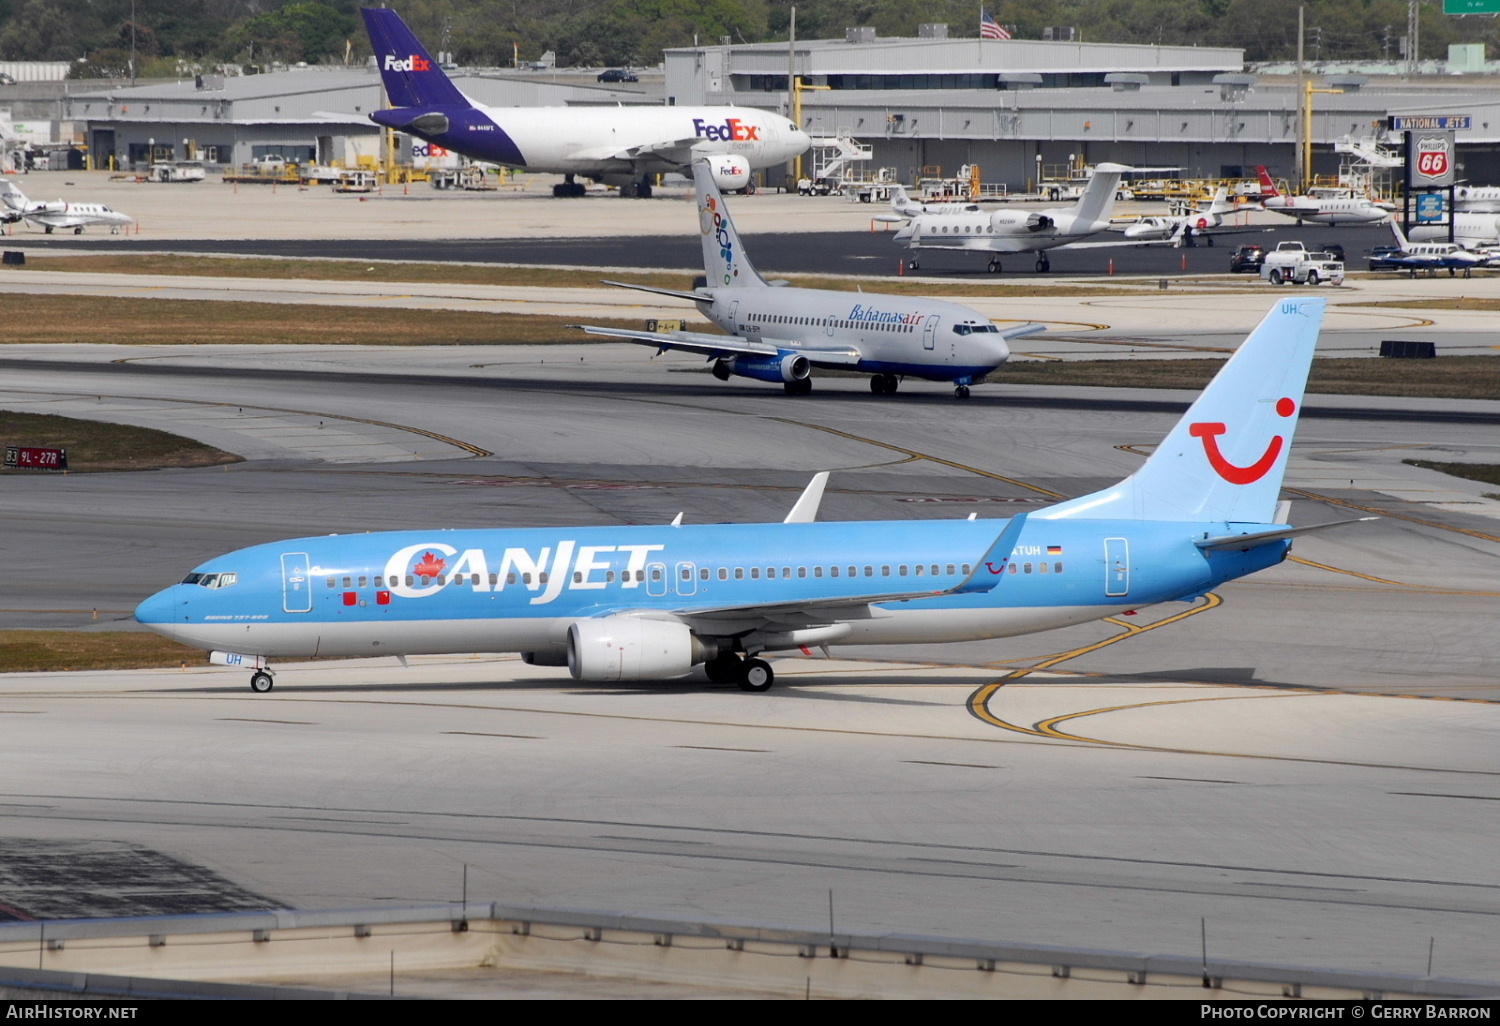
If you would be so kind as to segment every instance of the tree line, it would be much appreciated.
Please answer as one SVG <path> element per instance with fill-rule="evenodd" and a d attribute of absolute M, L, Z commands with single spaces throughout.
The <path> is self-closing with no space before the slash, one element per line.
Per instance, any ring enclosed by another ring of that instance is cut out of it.
<path fill-rule="evenodd" d="M 168 77 L 228 64 L 361 62 L 370 52 L 354 0 L 0 0 L 0 60 L 71 60 L 75 77 L 125 77 L 133 56 L 140 77 Z M 433 52 L 449 51 L 461 65 L 504 66 L 554 50 L 560 66 L 651 66 L 660 62 L 662 49 L 728 40 L 743 43 L 786 40 L 793 4 L 788 0 L 395 0 L 391 3 Z M 1241 47 L 1251 62 L 1295 58 L 1299 4 L 1290 0 L 986 0 L 990 13 L 1018 39 L 1040 39 L 1047 27 L 1071 27 L 1083 41 Z M 847 27 L 872 26 L 880 36 L 916 36 L 919 22 L 947 22 L 950 37 L 977 37 L 980 5 L 970 0 L 804 0 L 796 5 L 798 38 L 842 38 Z M 1396 59 L 1407 22 L 1406 0 L 1310 0 L 1304 5 L 1308 60 Z M 1500 43 L 1500 20 L 1488 17 L 1446 17 L 1437 1 L 1420 4 L 1421 51 L 1427 58 L 1444 57 L 1451 42 Z"/>

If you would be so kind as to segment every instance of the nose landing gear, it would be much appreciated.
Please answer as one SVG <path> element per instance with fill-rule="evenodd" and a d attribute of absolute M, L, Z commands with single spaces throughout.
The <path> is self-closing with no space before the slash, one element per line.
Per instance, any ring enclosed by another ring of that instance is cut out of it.
<path fill-rule="evenodd" d="M 266 693 L 271 691 L 274 683 L 273 674 L 269 669 L 261 669 L 254 672 L 250 680 L 250 689 L 256 693 Z"/>

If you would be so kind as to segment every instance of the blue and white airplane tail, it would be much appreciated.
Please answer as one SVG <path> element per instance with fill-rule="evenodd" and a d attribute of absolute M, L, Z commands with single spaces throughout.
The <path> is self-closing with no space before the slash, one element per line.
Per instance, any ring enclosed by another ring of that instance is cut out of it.
<path fill-rule="evenodd" d="M 1068 501 L 1032 515 L 1034 519 L 1121 519 L 1272 524 L 1325 306 L 1323 298 L 1280 300 L 1229 360 L 1139 471 L 1116 486 Z"/>
<path fill-rule="evenodd" d="M 457 89 L 400 17 L 393 10 L 366 7 L 361 10 L 390 104 L 395 107 L 470 107 L 470 101 Z"/>
<path fill-rule="evenodd" d="M 705 274 L 708 288 L 762 286 L 766 283 L 752 265 L 735 229 L 707 161 L 697 160 L 692 164 L 699 218 Z"/>

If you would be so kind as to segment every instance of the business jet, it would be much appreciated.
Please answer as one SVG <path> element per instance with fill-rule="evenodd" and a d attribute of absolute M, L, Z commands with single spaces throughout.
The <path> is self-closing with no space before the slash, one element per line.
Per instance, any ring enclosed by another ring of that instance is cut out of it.
<path fill-rule="evenodd" d="M 1458 185 L 1454 191 L 1454 210 L 1467 213 L 1486 214 L 1500 214 L 1500 187 L 1488 186 Z"/>
<path fill-rule="evenodd" d="M 932 202 L 915 200 L 906 191 L 903 185 L 897 184 L 892 187 L 891 204 L 894 215 L 882 215 L 875 217 L 877 221 L 892 221 L 909 219 L 924 214 L 969 214 L 978 213 L 982 208 L 976 203 L 961 201 L 940 201 Z"/>
<path fill-rule="evenodd" d="M 1470 278 L 1474 268 L 1492 265 L 1494 254 L 1471 250 L 1454 242 L 1410 242 L 1398 222 L 1392 219 L 1390 225 L 1400 252 L 1386 255 L 1382 259 L 1388 264 L 1394 264 L 1400 269 L 1409 271 L 1410 276 L 1415 278 L 1421 269 L 1432 275 L 1446 268 L 1452 277 L 1461 269 L 1465 278 Z"/>
<path fill-rule="evenodd" d="M 977 210 L 954 214 L 923 211 L 911 216 L 910 222 L 893 236 L 895 242 L 913 252 L 906 265 L 913 270 L 920 267 L 920 250 L 952 250 L 997 253 L 1037 253 L 1036 270 L 1042 273 L 1051 270 L 1047 250 L 1078 245 L 1080 241 L 1109 229 L 1110 212 L 1121 175 L 1132 169 L 1118 164 L 1098 164 L 1078 201 L 1070 207 L 1045 209 L 1035 212 L 1007 209 L 988 213 Z M 990 257 L 987 270 L 997 274 L 1003 269 L 999 255 Z"/>
<path fill-rule="evenodd" d="M 762 278 L 749 259 L 707 161 L 692 164 L 706 283 L 691 292 L 609 281 L 615 285 L 693 302 L 701 313 L 728 334 L 649 331 L 587 325 L 573 325 L 590 334 L 619 338 L 657 348 L 697 353 L 713 361 L 713 374 L 721 381 L 737 376 L 782 384 L 787 395 L 810 393 L 814 367 L 871 373 L 871 391 L 878 395 L 896 394 L 902 376 L 954 383 L 957 398 L 968 399 L 971 387 L 1009 359 L 1008 339 L 1044 330 L 1036 323 L 1000 331 L 987 317 L 967 307 L 946 301 L 872 293 L 799 288 Z"/>
<path fill-rule="evenodd" d="M 1221 232 L 1216 230 L 1224 226 L 1224 216 L 1235 211 L 1235 204 L 1228 199 L 1227 187 L 1220 186 L 1207 207 L 1190 209 L 1186 214 L 1166 216 L 1150 216 L 1119 225 L 1112 225 L 1110 230 L 1118 230 L 1126 240 L 1141 242 L 1165 241 L 1177 246 L 1193 246 L 1195 238 L 1203 237 L 1211 247 L 1215 235 L 1240 233 L 1250 231 L 1258 232 L 1266 229 L 1230 229 Z"/>
<path fill-rule="evenodd" d="M 362 7 L 362 13 L 392 109 L 371 112 L 373 121 L 477 160 L 530 171 L 563 174 L 566 180 L 553 187 L 555 197 L 584 196 L 586 187 L 577 177 L 619 186 L 623 195 L 647 198 L 652 194 L 651 178 L 658 173 L 682 171 L 697 157 L 715 156 L 714 170 L 721 189 L 751 190 L 753 169 L 780 165 L 808 149 L 811 140 L 797 125 L 774 113 L 744 107 L 601 107 L 489 108 L 465 98 L 394 10 Z"/>
<path fill-rule="evenodd" d="M 1471 250 L 1500 247 L 1500 215 L 1474 212 L 1455 212 L 1453 216 L 1453 241 Z M 1449 227 L 1445 225 L 1419 225 L 1411 227 L 1410 238 L 1414 241 L 1449 241 Z"/>
<path fill-rule="evenodd" d="M 1306 222 L 1325 224 L 1363 224 L 1386 220 L 1394 208 L 1391 204 L 1381 203 L 1362 197 L 1330 197 L 1315 195 L 1294 196 L 1280 193 L 1265 167 L 1257 166 L 1262 190 L 1257 200 L 1262 209 L 1293 218 L 1300 224 Z"/>
<path fill-rule="evenodd" d="M 1136 474 L 1109 488 L 1005 520 L 815 522 L 827 472 L 817 474 L 781 524 L 670 525 L 404 531 L 309 537 L 245 548 L 210 560 L 137 606 L 136 620 L 171 639 L 209 651 L 211 664 L 250 669 L 253 692 L 272 690 L 272 660 L 482 651 L 519 653 L 531 665 L 563 666 L 582 681 L 663 680 L 684 677 L 701 664 L 710 680 L 765 692 L 775 679 L 765 653 L 838 645 L 931 644 L 1016 636 L 1100 619 L 1164 602 L 1196 600 L 1223 584 L 1284 561 L 1294 537 L 1318 528 L 1288 526 L 1278 497 L 1324 308 L 1321 298 L 1278 301 Z"/>
<path fill-rule="evenodd" d="M 92 203 L 71 203 L 61 200 L 47 202 L 30 200 L 13 182 L 0 180 L 0 223 L 12 223 L 23 220 L 33 225 L 42 227 L 49 235 L 59 228 L 72 229 L 75 234 L 81 234 L 86 226 L 108 225 L 112 233 L 118 234 L 124 226 L 134 223 L 133 218 L 104 205 Z"/>

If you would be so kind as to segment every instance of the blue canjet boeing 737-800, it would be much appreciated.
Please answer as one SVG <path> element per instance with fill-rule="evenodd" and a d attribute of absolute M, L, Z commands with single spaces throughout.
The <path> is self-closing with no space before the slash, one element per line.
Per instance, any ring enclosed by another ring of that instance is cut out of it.
<path fill-rule="evenodd" d="M 1001 331 L 981 313 L 953 302 L 907 296 L 790 287 L 785 281 L 766 281 L 754 268 L 737 233 L 711 170 L 702 161 L 692 164 L 706 282 L 691 292 L 616 282 L 608 283 L 696 303 L 699 311 L 729 335 L 679 331 L 667 332 L 575 325 L 586 332 L 708 357 L 720 381 L 735 376 L 782 383 L 787 395 L 804 395 L 812 390 L 812 369 L 818 367 L 869 373 L 874 394 L 895 394 L 903 375 L 953 383 L 958 398 L 968 398 L 970 385 L 980 382 L 1010 357 L 1007 339 L 1044 330 L 1042 325 L 1029 324 Z"/>
<path fill-rule="evenodd" d="M 170 638 L 211 651 L 212 663 L 252 669 L 251 688 L 260 693 L 272 688 L 269 659 L 472 652 L 520 652 L 529 664 L 567 666 L 576 680 L 672 680 L 702 664 L 710 679 L 764 692 L 774 679 L 762 653 L 818 646 L 951 642 L 1014 636 L 1086 622 L 1161 602 L 1194 600 L 1221 584 L 1282 562 L 1294 536 L 1316 528 L 1288 527 L 1278 497 L 1323 312 L 1321 298 L 1278 302 L 1138 471 L 1118 485 L 1007 520 L 884 522 L 814 522 L 827 473 L 817 475 L 783 523 L 408 531 L 304 538 L 246 548 L 208 561 L 137 607 L 137 621 Z"/>
<path fill-rule="evenodd" d="M 361 8 L 391 108 L 370 113 L 372 121 L 478 160 L 530 171 L 564 174 L 565 181 L 553 187 L 555 197 L 583 196 L 585 189 L 578 176 L 620 186 L 622 195 L 648 198 L 655 174 L 682 170 L 695 159 L 709 158 L 722 188 L 734 190 L 753 188 L 751 170 L 781 165 L 809 148 L 809 136 L 785 117 L 755 108 L 727 106 L 705 107 L 594 105 L 578 107 L 488 107 L 464 97 L 394 10 Z"/>

